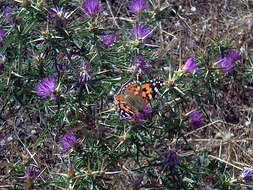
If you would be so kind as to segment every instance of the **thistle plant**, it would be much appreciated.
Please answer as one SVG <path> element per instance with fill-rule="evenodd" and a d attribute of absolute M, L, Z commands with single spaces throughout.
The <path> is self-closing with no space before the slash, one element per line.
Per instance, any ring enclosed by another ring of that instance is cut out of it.
<path fill-rule="evenodd" d="M 1 144 L 12 144 L 13 150 L 9 147 L 11 154 L 4 155 L 4 182 L 9 188 L 60 189 L 199 189 L 203 188 L 222 189 L 238 189 L 243 185 L 252 186 L 252 170 L 243 170 L 243 166 L 253 164 L 251 156 L 247 153 L 245 157 L 233 156 L 243 141 L 234 137 L 233 130 L 242 128 L 235 119 L 221 113 L 231 114 L 232 110 L 226 109 L 224 93 L 232 89 L 240 89 L 244 86 L 251 88 L 252 78 L 252 60 L 229 39 L 207 37 L 202 41 L 204 45 L 192 48 L 182 45 L 184 39 L 179 37 L 184 31 L 176 28 L 172 29 L 168 22 L 181 23 L 182 27 L 189 26 L 180 14 L 180 9 L 172 3 L 160 1 L 132 0 L 128 2 L 91 0 L 77 1 L 46 1 L 22 0 L 24 1 L 5 2 L 0 19 L 0 51 L 1 55 L 0 70 L 0 119 L 3 126 L 10 125 L 14 127 L 3 127 L 4 134 L 8 135 L 11 128 L 14 140 L 1 134 Z M 246 138 L 243 150 L 250 145 L 250 138 Z M 221 156 L 222 149 L 216 150 L 221 146 L 228 151 Z M 250 115 L 249 104 L 244 115 Z M 202 143 L 207 135 L 210 140 Z"/>

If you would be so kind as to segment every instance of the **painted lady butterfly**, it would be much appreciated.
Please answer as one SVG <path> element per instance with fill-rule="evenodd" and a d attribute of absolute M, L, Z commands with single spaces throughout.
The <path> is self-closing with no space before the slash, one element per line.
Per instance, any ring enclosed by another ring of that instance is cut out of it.
<path fill-rule="evenodd" d="M 156 94 L 159 94 L 159 90 L 164 84 L 164 82 L 158 79 L 154 79 L 146 82 L 141 83 L 139 82 L 133 82 L 129 83 L 125 86 L 122 89 L 119 93 L 115 95 L 115 101 L 116 99 L 119 114 L 121 119 L 126 119 L 138 113 L 139 113 L 143 112 L 144 107 L 150 103 L 154 98 Z"/>

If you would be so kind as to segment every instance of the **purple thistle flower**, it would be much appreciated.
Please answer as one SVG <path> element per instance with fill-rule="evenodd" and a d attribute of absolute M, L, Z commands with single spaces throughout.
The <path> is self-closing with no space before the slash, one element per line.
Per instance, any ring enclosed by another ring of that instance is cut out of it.
<path fill-rule="evenodd" d="M 5 31 L 1 29 L 0 30 L 0 42 L 4 40 L 3 38 L 5 33 Z"/>
<path fill-rule="evenodd" d="M 120 116 L 120 119 L 123 120 L 135 120 L 137 125 L 143 125 L 143 124 L 142 120 L 149 116 L 152 112 L 152 108 L 148 105 L 145 105 L 142 109 L 142 111 L 141 112 L 137 112 L 136 114 L 126 117 L 124 117 Z"/>
<path fill-rule="evenodd" d="M 79 83 L 84 84 L 88 82 L 91 78 L 91 77 L 88 72 L 84 70 L 83 72 L 80 72 L 80 75 L 78 81 Z"/>
<path fill-rule="evenodd" d="M 13 10 L 13 9 L 7 6 L 4 11 L 4 16 L 7 22 L 8 21 L 9 21 L 11 14 L 12 16 Z"/>
<path fill-rule="evenodd" d="M 152 108 L 148 105 L 146 105 L 146 107 L 145 105 L 143 109 L 144 117 L 145 117 L 149 116 L 152 112 Z"/>
<path fill-rule="evenodd" d="M 165 165 L 173 166 L 178 164 L 180 160 L 180 156 L 176 153 L 178 152 L 174 150 L 170 150 L 167 152 L 162 154 L 163 157 L 164 155 L 165 159 L 163 162 L 164 166 Z"/>
<path fill-rule="evenodd" d="M 146 38 L 151 38 L 152 36 L 151 30 L 150 29 L 143 26 L 139 24 L 138 24 L 131 29 L 131 33 L 132 35 L 130 39 L 133 40 L 137 40 L 135 39 L 141 40 L 148 39 Z"/>
<path fill-rule="evenodd" d="M 65 152 L 70 148 L 74 146 L 78 141 L 78 140 L 74 135 L 72 131 L 70 131 L 66 133 L 62 138 L 60 142 L 61 146 L 62 146 L 63 152 Z"/>
<path fill-rule="evenodd" d="M 225 74 L 229 74 L 232 70 L 234 66 L 232 63 L 232 60 L 227 58 L 226 56 L 223 60 L 220 59 L 221 62 L 219 62 L 219 65 L 223 70 Z"/>
<path fill-rule="evenodd" d="M 246 182 L 250 182 L 253 178 L 253 169 L 249 168 L 245 169 L 244 169 L 239 177 L 246 181 Z"/>
<path fill-rule="evenodd" d="M 82 66 L 83 69 L 87 70 L 90 64 L 90 62 L 88 61 L 83 61 Z"/>
<path fill-rule="evenodd" d="M 229 50 L 225 55 L 225 57 L 223 59 L 219 57 L 217 60 L 219 65 L 223 70 L 225 74 L 229 74 L 232 70 L 234 66 L 233 63 L 234 62 L 240 60 L 241 60 L 241 56 L 240 55 L 237 51 L 233 50 Z"/>
<path fill-rule="evenodd" d="M 68 14 L 67 12 L 64 12 L 63 7 L 55 7 L 51 8 L 48 14 L 48 17 L 50 20 L 51 21 L 57 26 L 59 27 L 65 25 L 67 20 Z"/>
<path fill-rule="evenodd" d="M 92 16 L 96 15 L 99 11 L 99 4 L 98 0 L 87 0 L 83 2 L 82 7 L 84 12 L 90 16 Z"/>
<path fill-rule="evenodd" d="M 58 70 L 64 71 L 68 69 L 68 65 L 65 63 L 58 63 L 57 66 Z"/>
<path fill-rule="evenodd" d="M 0 54 L 0 64 L 7 62 L 6 61 L 6 57 L 5 56 Z"/>
<path fill-rule="evenodd" d="M 84 61 L 82 64 L 82 66 L 79 71 L 79 75 L 78 80 L 79 83 L 84 84 L 88 82 L 91 78 L 91 77 L 87 71 L 88 67 L 90 63 L 88 61 Z"/>
<path fill-rule="evenodd" d="M 105 31 L 105 34 L 107 35 L 103 35 L 99 36 L 100 39 L 103 43 L 104 47 L 110 47 L 110 46 L 115 40 L 115 35 L 114 34 L 110 34 L 110 31 Z"/>
<path fill-rule="evenodd" d="M 53 76 L 49 77 L 47 77 L 43 79 L 43 81 L 36 84 L 37 95 L 42 97 L 44 99 L 48 97 L 46 96 L 50 96 L 52 100 L 56 99 L 54 94 L 56 87 L 56 85 L 55 80 Z"/>
<path fill-rule="evenodd" d="M 129 187 L 134 190 L 135 189 L 140 189 L 141 185 L 141 184 L 143 181 L 143 176 L 136 176 L 130 175 L 128 180 L 125 181 L 125 185 Z"/>
<path fill-rule="evenodd" d="M 142 56 L 138 56 L 136 57 L 135 57 L 134 61 L 135 65 L 133 66 L 134 68 L 134 73 L 142 74 L 143 72 L 147 72 L 151 71 L 152 67 L 152 65 L 148 63 L 148 61 Z"/>
<path fill-rule="evenodd" d="M 198 66 L 195 60 L 193 59 L 195 58 L 188 58 L 183 68 L 184 71 L 187 72 L 193 72 L 194 73 L 198 71 Z"/>
<path fill-rule="evenodd" d="M 231 59 L 233 63 L 235 61 L 241 60 L 241 56 L 240 55 L 237 51 L 233 50 L 229 50 L 226 54 L 226 58 Z"/>
<path fill-rule="evenodd" d="M 145 114 L 140 112 L 137 113 L 129 117 L 130 120 L 141 120 L 145 118 Z"/>
<path fill-rule="evenodd" d="M 25 176 L 28 182 L 32 182 L 35 178 L 39 176 L 40 172 L 39 169 L 38 169 L 34 166 L 33 165 L 29 165 L 26 169 L 25 174 Z"/>
<path fill-rule="evenodd" d="M 145 0 L 134 0 L 130 2 L 129 5 L 129 9 L 130 9 L 129 11 L 134 13 L 139 14 L 144 10 L 147 9 L 147 5 Z"/>
<path fill-rule="evenodd" d="M 137 125 L 142 126 L 144 125 L 142 120 L 145 118 L 145 114 L 140 112 L 137 113 L 127 118 L 129 120 L 134 120 L 135 121 Z"/>
<path fill-rule="evenodd" d="M 195 129 L 200 127 L 203 123 L 203 121 L 202 114 L 197 110 L 193 110 L 189 115 L 190 122 L 189 120 L 189 122 L 191 126 L 195 128 Z"/>

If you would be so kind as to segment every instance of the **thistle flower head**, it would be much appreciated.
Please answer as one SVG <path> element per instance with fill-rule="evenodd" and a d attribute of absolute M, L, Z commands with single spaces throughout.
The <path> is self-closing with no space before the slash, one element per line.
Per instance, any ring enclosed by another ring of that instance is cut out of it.
<path fill-rule="evenodd" d="M 59 27 L 65 25 L 67 20 L 68 14 L 68 12 L 65 12 L 63 9 L 63 7 L 54 7 L 52 8 L 51 8 L 48 14 L 48 16 L 50 20 L 51 21 L 57 26 Z"/>
<path fill-rule="evenodd" d="M 237 51 L 233 50 L 228 50 L 230 51 L 227 51 L 224 58 L 222 59 L 220 56 L 217 60 L 219 65 L 223 70 L 225 74 L 228 74 L 232 72 L 234 65 L 233 63 L 236 61 L 237 61 L 241 60 L 241 56 L 240 55 Z"/>
<path fill-rule="evenodd" d="M 110 33 L 110 31 L 105 31 L 105 34 L 107 35 L 103 35 L 99 36 L 99 37 L 102 42 L 104 47 L 106 48 L 111 46 L 111 45 L 115 40 L 115 35 Z"/>
<path fill-rule="evenodd" d="M 152 34 L 150 29 L 143 26 L 139 24 L 138 24 L 132 28 L 131 33 L 132 35 L 130 39 L 133 40 L 142 40 L 147 39 L 152 37 Z"/>
<path fill-rule="evenodd" d="M 88 82 L 91 78 L 91 77 L 88 72 L 87 70 L 89 65 L 89 62 L 88 61 L 84 61 L 82 64 L 82 66 L 79 70 L 79 74 L 78 81 L 79 83 L 84 84 Z"/>
<path fill-rule="evenodd" d="M 31 165 L 29 165 L 26 169 L 25 174 L 25 178 L 26 176 L 27 181 L 32 182 L 40 173 L 40 172 L 35 166 Z"/>
<path fill-rule="evenodd" d="M 226 54 L 226 58 L 231 59 L 234 63 L 234 61 L 238 61 L 241 60 L 241 56 L 240 55 L 237 51 L 233 50 L 229 50 Z"/>
<path fill-rule="evenodd" d="M 197 128 L 198 128 L 203 124 L 203 120 L 202 115 L 198 110 L 193 110 L 189 115 L 189 120 L 190 118 L 189 122 L 192 127 Z"/>
<path fill-rule="evenodd" d="M 12 8 L 7 6 L 4 11 L 4 16 L 7 22 L 8 20 L 8 23 L 13 12 L 13 9 Z"/>
<path fill-rule="evenodd" d="M 135 73 L 142 74 L 145 72 L 150 72 L 152 69 L 152 65 L 148 63 L 148 61 L 142 56 L 138 56 L 134 58 L 134 62 L 133 69 Z"/>
<path fill-rule="evenodd" d="M 64 135 L 60 141 L 61 147 L 62 145 L 63 152 L 65 152 L 72 147 L 78 142 L 78 140 L 74 135 L 72 131 L 67 132 L 65 135 Z"/>
<path fill-rule="evenodd" d="M 56 99 L 54 93 L 56 89 L 56 85 L 55 80 L 53 76 L 49 77 L 47 77 L 43 79 L 43 81 L 36 84 L 37 95 L 40 96 L 45 99 L 46 98 L 49 96 L 50 96 L 52 100 Z"/>
<path fill-rule="evenodd" d="M 178 155 L 176 150 L 169 150 L 169 151 L 162 154 L 162 156 L 166 157 L 165 158 L 163 162 L 164 166 L 165 165 L 173 166 L 178 164 L 180 160 L 180 156 Z"/>
<path fill-rule="evenodd" d="M 231 73 L 232 70 L 234 66 L 232 63 L 232 60 L 227 58 L 226 56 L 224 59 L 219 62 L 219 66 L 223 69 L 224 73 L 227 74 Z"/>
<path fill-rule="evenodd" d="M 131 189 L 140 189 L 141 187 L 141 183 L 142 185 L 143 179 L 145 177 L 141 176 L 136 176 L 130 175 L 128 180 L 125 181 L 125 185 L 128 187 L 131 187 Z"/>
<path fill-rule="evenodd" d="M 0 54 L 0 64 L 1 64 L 5 63 L 7 59 L 6 58 L 5 56 Z"/>
<path fill-rule="evenodd" d="M 90 16 L 92 16 L 96 15 L 99 11 L 99 4 L 98 0 L 87 0 L 83 2 L 82 7 L 84 12 Z"/>
<path fill-rule="evenodd" d="M 130 2 L 129 5 L 129 9 L 130 9 L 129 11 L 134 13 L 139 14 L 144 10 L 147 9 L 147 4 L 145 0 L 134 0 Z"/>
<path fill-rule="evenodd" d="M 194 58 L 188 58 L 183 68 L 184 71 L 187 72 L 193 72 L 194 73 L 198 71 L 198 67 L 196 61 L 195 62 Z"/>
<path fill-rule="evenodd" d="M 152 108 L 148 105 L 146 105 L 145 107 L 144 105 L 143 111 L 144 117 L 145 117 L 149 116 L 152 112 Z"/>
<path fill-rule="evenodd" d="M 64 71 L 69 69 L 68 65 L 67 64 L 63 62 L 64 63 L 57 63 L 57 69 L 61 71 Z"/>
<path fill-rule="evenodd" d="M 239 177 L 243 179 L 244 180 L 246 181 L 244 182 L 250 182 L 253 178 L 253 169 L 249 168 L 245 169 L 244 169 Z"/>
<path fill-rule="evenodd" d="M 136 124 L 139 125 L 143 125 L 143 124 L 142 120 L 149 116 L 152 112 L 152 107 L 151 109 L 150 105 L 145 105 L 142 110 L 142 111 L 136 113 L 130 116 L 126 117 L 124 117 L 120 116 L 120 119 L 123 120 L 131 120 L 136 121 Z"/>
<path fill-rule="evenodd" d="M 87 71 L 85 70 L 81 72 L 80 71 L 80 75 L 78 79 L 78 82 L 82 84 L 86 84 L 91 78 L 91 77 Z"/>

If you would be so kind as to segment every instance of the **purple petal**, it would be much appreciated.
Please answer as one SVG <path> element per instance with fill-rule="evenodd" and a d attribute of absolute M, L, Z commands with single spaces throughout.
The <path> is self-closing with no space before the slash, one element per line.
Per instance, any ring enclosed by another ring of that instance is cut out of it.
<path fill-rule="evenodd" d="M 130 1 L 129 6 L 130 12 L 133 12 L 138 14 L 142 11 L 146 9 L 147 9 L 147 4 L 145 0 L 135 0 L 131 2 Z"/>
<path fill-rule="evenodd" d="M 53 94 L 56 88 L 55 80 L 54 77 L 50 76 L 52 77 L 47 77 L 43 79 L 43 81 L 36 84 L 37 95 L 42 97 L 43 98 L 47 98 L 48 95 L 49 97 L 50 95 L 51 99 L 55 99 L 55 98 L 54 94 Z"/>
<path fill-rule="evenodd" d="M 183 69 L 187 72 L 197 72 L 198 71 L 198 67 L 195 60 L 193 59 L 195 58 L 188 58 L 185 64 Z"/>
<path fill-rule="evenodd" d="M 106 35 L 99 36 L 100 39 L 103 43 L 105 47 L 110 47 L 110 46 L 115 40 L 115 35 L 114 34 L 110 34 L 110 32 L 108 31 L 104 32 L 108 34 Z"/>
<path fill-rule="evenodd" d="M 87 0 L 85 1 L 84 1 L 82 5 L 83 11 L 89 15 L 89 16 L 93 16 L 97 14 L 99 11 L 99 4 L 98 0 Z"/>
<path fill-rule="evenodd" d="M 63 152 L 65 152 L 70 148 L 74 146 L 78 141 L 78 140 L 74 135 L 72 131 L 70 131 L 66 133 L 62 138 L 60 142 L 61 146 L 62 146 Z"/>
<path fill-rule="evenodd" d="M 162 154 L 162 156 L 166 157 L 165 158 L 163 163 L 166 165 L 173 166 L 179 163 L 180 159 L 180 157 L 175 150 L 170 150 L 167 152 Z"/>
<path fill-rule="evenodd" d="M 241 56 L 240 55 L 237 51 L 233 50 L 229 50 L 226 54 L 226 58 L 233 60 L 231 61 L 236 61 L 241 60 Z"/>
<path fill-rule="evenodd" d="M 152 109 L 149 105 L 145 105 L 147 106 L 144 106 L 143 110 L 144 114 L 145 118 L 146 117 L 152 113 Z"/>
<path fill-rule="evenodd" d="M 2 29 L 0 29 L 0 42 L 4 40 L 3 38 L 5 33 L 6 32 Z"/>
<path fill-rule="evenodd" d="M 203 123 L 203 121 L 202 114 L 197 110 L 193 110 L 189 115 L 190 122 L 189 120 L 189 122 L 191 126 L 195 128 L 199 128 Z"/>
<path fill-rule="evenodd" d="M 137 56 L 137 58 L 136 56 L 134 60 L 135 66 L 134 64 L 135 72 L 136 72 L 140 74 L 142 74 L 144 72 L 148 72 L 152 70 L 152 65 L 148 63 L 148 61 L 142 56 Z"/>
<path fill-rule="evenodd" d="M 225 57 L 223 61 L 219 62 L 219 65 L 223 70 L 225 74 L 229 74 L 232 70 L 234 66 L 232 63 L 232 59 L 229 59 Z"/>
<path fill-rule="evenodd" d="M 29 180 L 32 181 L 40 174 L 40 172 L 35 166 L 31 165 L 29 165 L 26 169 L 25 173 L 25 177 Z"/>
<path fill-rule="evenodd" d="M 133 27 L 131 30 L 132 35 L 130 39 L 133 40 L 139 39 L 137 40 L 144 39 L 151 38 L 152 36 L 151 30 L 141 25 L 137 24 L 137 26 Z"/>
<path fill-rule="evenodd" d="M 7 6 L 4 11 L 4 15 L 7 21 L 8 19 L 9 21 L 9 18 L 12 14 L 13 13 L 13 9 L 12 8 Z"/>
<path fill-rule="evenodd" d="M 244 169 L 241 174 L 240 177 L 241 177 L 247 182 L 251 181 L 253 178 L 253 169 L 249 168 L 248 169 Z"/>

